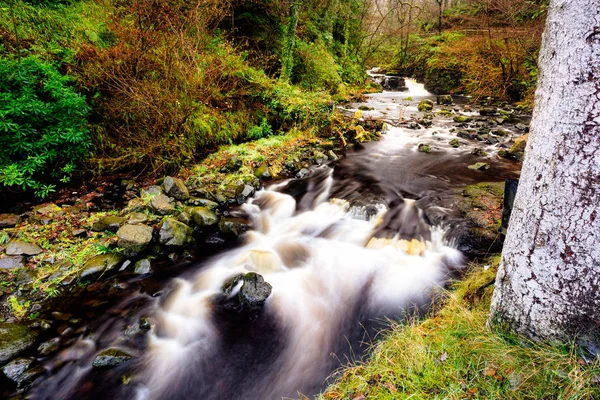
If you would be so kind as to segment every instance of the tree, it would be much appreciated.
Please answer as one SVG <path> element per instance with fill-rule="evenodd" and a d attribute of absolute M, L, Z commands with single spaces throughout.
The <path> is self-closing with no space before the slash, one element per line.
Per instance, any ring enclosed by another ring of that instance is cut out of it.
<path fill-rule="evenodd" d="M 600 99 L 600 3 L 596 0 L 551 0 L 539 59 L 540 73 L 530 134 L 520 182 L 504 247 L 492 302 L 490 322 L 507 324 L 518 332 L 537 340 L 570 340 L 574 338 L 594 353 L 600 353 Z"/>

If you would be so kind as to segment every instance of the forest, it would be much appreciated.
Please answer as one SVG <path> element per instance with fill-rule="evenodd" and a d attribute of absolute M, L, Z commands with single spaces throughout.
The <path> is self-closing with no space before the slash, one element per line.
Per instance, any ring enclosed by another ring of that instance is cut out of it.
<path fill-rule="evenodd" d="M 599 255 L 594 242 L 598 235 L 600 81 L 600 4 L 585 0 L 0 0 L 0 398 L 21 399 L 188 399 L 395 399 L 399 398 L 600 399 Z"/>

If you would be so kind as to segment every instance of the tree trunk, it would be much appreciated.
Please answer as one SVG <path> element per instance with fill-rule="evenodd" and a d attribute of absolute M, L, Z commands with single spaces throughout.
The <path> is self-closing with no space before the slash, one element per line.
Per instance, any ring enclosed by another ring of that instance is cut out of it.
<path fill-rule="evenodd" d="M 600 354 L 600 2 L 596 0 L 551 0 L 539 58 L 540 71 L 532 123 L 521 177 L 503 251 L 491 307 L 490 323 L 507 323 L 518 332 L 537 340 L 569 340 L 574 338 L 594 353 Z"/>
<path fill-rule="evenodd" d="M 282 57 L 282 63 L 281 78 L 286 81 L 289 81 L 292 75 L 292 71 L 294 66 L 294 53 L 296 45 L 296 33 L 299 16 L 300 6 L 300 2 L 297 0 L 292 0 L 290 7 L 290 12 L 284 45 Z"/>

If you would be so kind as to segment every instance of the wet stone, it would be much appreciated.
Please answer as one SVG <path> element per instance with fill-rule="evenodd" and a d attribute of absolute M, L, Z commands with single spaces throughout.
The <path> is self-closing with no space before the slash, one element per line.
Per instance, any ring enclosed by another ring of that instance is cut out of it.
<path fill-rule="evenodd" d="M 268 180 L 272 178 L 272 176 L 267 166 L 261 166 L 256 169 L 254 173 L 256 177 L 262 180 Z"/>
<path fill-rule="evenodd" d="M 114 348 L 110 348 L 99 353 L 93 360 L 92 365 L 95 368 L 106 369 L 115 367 L 131 360 L 133 357 L 129 354 L 119 349 Z"/>
<path fill-rule="evenodd" d="M 314 154 L 313 159 L 314 163 L 318 165 L 321 165 L 328 161 L 330 159 L 324 153 L 317 151 Z"/>
<path fill-rule="evenodd" d="M 127 223 L 132 225 L 145 223 L 148 221 L 148 217 L 145 213 L 141 212 L 134 212 L 129 215 L 129 217 Z"/>
<path fill-rule="evenodd" d="M 112 232 L 116 232 L 119 228 L 125 221 L 124 218 L 116 216 L 111 215 L 101 218 L 100 220 L 93 224 L 92 229 L 93 231 L 98 232 L 106 231 L 107 230 Z"/>
<path fill-rule="evenodd" d="M 130 253 L 139 253 L 146 249 L 152 240 L 153 229 L 146 225 L 128 225 L 123 226 L 117 231 L 118 243 L 119 246 L 125 248 Z"/>
<path fill-rule="evenodd" d="M 212 210 L 214 211 L 214 210 L 218 209 L 219 205 L 218 203 L 207 199 L 199 198 L 192 198 L 187 201 L 187 205 L 188 204 L 192 206 L 200 206 L 207 207 Z"/>
<path fill-rule="evenodd" d="M 26 326 L 18 324 L 0 322 L 0 365 L 3 365 L 19 354 L 33 345 L 38 334 Z"/>
<path fill-rule="evenodd" d="M 143 189 L 142 189 L 140 194 L 142 198 L 150 198 L 163 194 L 163 191 L 161 187 L 154 185 L 147 188 Z"/>
<path fill-rule="evenodd" d="M 449 145 L 454 148 L 458 148 L 460 145 L 460 141 L 457 139 L 452 139 L 451 141 L 450 139 Z"/>
<path fill-rule="evenodd" d="M 228 159 L 224 168 L 224 172 L 234 172 L 238 170 L 242 167 L 242 161 L 240 158 L 233 156 Z"/>
<path fill-rule="evenodd" d="M 262 306 L 270 295 L 271 293 L 272 287 L 269 283 L 265 282 L 262 276 L 253 272 L 249 272 L 243 276 L 243 283 L 238 295 L 240 303 L 244 306 L 253 308 Z"/>
<path fill-rule="evenodd" d="M 526 125 L 522 123 L 517 123 L 514 127 L 520 131 L 524 132 L 528 132 L 529 131 L 529 127 Z"/>
<path fill-rule="evenodd" d="M 184 201 L 190 197 L 189 191 L 182 179 L 168 176 L 164 179 L 163 186 L 166 194 L 178 200 Z"/>
<path fill-rule="evenodd" d="M 6 250 L 6 254 L 11 256 L 20 255 L 26 255 L 28 256 L 40 254 L 43 251 L 38 245 L 31 243 L 19 241 L 12 241 L 8 243 Z"/>
<path fill-rule="evenodd" d="M 310 174 L 310 171 L 308 169 L 304 168 L 301 168 L 296 174 L 296 178 L 300 179 L 305 178 Z"/>
<path fill-rule="evenodd" d="M 16 214 L 0 214 L 0 228 L 9 228 L 13 227 L 19 223 L 20 221 L 20 216 Z"/>
<path fill-rule="evenodd" d="M 18 358 L 5 365 L 2 369 L 4 376 L 10 380 L 18 385 L 22 383 L 24 374 L 35 362 L 35 358 Z"/>
<path fill-rule="evenodd" d="M 47 356 L 55 352 L 59 349 L 60 345 L 60 338 L 57 337 L 44 342 L 38 346 L 37 351 L 41 356 Z"/>
<path fill-rule="evenodd" d="M 72 314 L 62 312 L 54 311 L 56 312 L 52 312 L 51 315 L 54 320 L 65 321 L 69 320 L 72 316 Z"/>
<path fill-rule="evenodd" d="M 420 112 L 423 112 L 432 111 L 433 107 L 433 101 L 429 100 L 430 99 L 425 99 L 420 102 L 417 107 Z"/>
<path fill-rule="evenodd" d="M 151 264 L 151 260 L 149 258 L 145 258 L 138 261 L 134 264 L 134 273 L 140 275 L 147 274 L 152 272 Z"/>
<path fill-rule="evenodd" d="M 193 230 L 188 226 L 181 222 L 180 222 L 173 218 L 166 218 L 163 223 L 159 232 L 159 243 L 169 246 L 184 246 L 190 244 L 193 240 Z"/>
<path fill-rule="evenodd" d="M 175 213 L 175 207 L 170 198 L 163 194 L 153 197 L 150 202 L 150 206 L 157 214 L 162 215 L 167 215 Z"/>
<path fill-rule="evenodd" d="M 219 220 L 217 216 L 212 210 L 207 207 L 195 207 L 190 210 L 191 216 L 193 220 L 197 225 L 201 227 L 210 226 L 217 224 Z M 250 192 L 244 191 L 240 194 L 242 195 L 246 194 L 246 198 L 247 197 L 254 192 L 254 188 L 248 185 L 245 186 L 252 188 Z"/>
<path fill-rule="evenodd" d="M 108 254 L 103 254 L 95 256 L 88 260 L 84 265 L 79 275 L 81 279 L 85 278 L 89 280 L 94 280 L 111 271 L 116 269 L 121 264 L 124 259 L 122 255 L 115 253 Z"/>
<path fill-rule="evenodd" d="M 488 170 L 490 167 L 491 166 L 487 163 L 483 162 L 479 162 L 468 166 L 469 169 L 478 170 Z"/>
<path fill-rule="evenodd" d="M 244 233 L 249 229 L 249 224 L 247 220 L 240 218 L 222 218 L 219 222 L 219 229 L 223 234 L 236 236 L 240 236 Z"/>
<path fill-rule="evenodd" d="M 11 269 L 23 267 L 25 264 L 25 257 L 23 256 L 6 256 L 8 257 L 1 258 L 0 261 L 0 269 Z"/>

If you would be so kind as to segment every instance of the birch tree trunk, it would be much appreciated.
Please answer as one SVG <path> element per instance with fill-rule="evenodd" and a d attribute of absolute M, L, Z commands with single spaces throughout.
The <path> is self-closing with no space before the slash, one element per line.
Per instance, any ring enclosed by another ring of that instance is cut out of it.
<path fill-rule="evenodd" d="M 565 340 L 575 338 L 594 353 L 600 354 L 600 0 L 551 0 L 539 60 L 540 70 L 532 123 L 520 182 L 505 242 L 491 306 L 490 323 L 507 323 L 517 331 L 534 339 Z"/>

